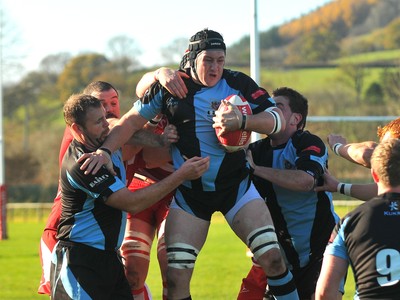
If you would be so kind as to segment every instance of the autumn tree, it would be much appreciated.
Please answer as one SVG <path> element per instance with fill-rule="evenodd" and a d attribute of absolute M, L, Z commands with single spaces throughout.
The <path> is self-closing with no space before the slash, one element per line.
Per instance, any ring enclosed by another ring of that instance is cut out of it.
<path fill-rule="evenodd" d="M 63 71 L 60 75 L 58 79 L 57 86 L 60 92 L 60 99 L 63 103 L 72 93 L 77 93 L 82 91 L 87 84 L 94 80 L 94 78 L 107 71 L 107 68 L 110 64 L 109 60 L 102 54 L 90 53 L 92 54 L 85 54 L 77 56 L 71 59 Z"/>
<path fill-rule="evenodd" d="M 339 56 L 340 49 L 337 40 L 335 33 L 325 29 L 320 29 L 304 35 L 297 39 L 293 44 L 289 46 L 288 55 L 286 62 L 289 63 L 305 63 L 326 62 Z"/>

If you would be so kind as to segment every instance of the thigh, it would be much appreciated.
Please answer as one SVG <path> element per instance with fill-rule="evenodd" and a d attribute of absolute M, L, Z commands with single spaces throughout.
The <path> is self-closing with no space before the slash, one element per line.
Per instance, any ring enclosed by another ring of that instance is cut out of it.
<path fill-rule="evenodd" d="M 165 231 L 165 239 L 167 246 L 174 243 L 186 243 L 200 250 L 204 244 L 208 233 L 210 222 L 199 218 L 186 212 L 181 209 L 177 208 L 171 208 L 169 212 L 166 220 Z"/>
<path fill-rule="evenodd" d="M 126 228 L 125 233 L 125 239 L 130 238 L 140 233 L 140 235 L 144 234 L 145 235 L 152 241 L 154 237 L 156 228 L 154 225 L 133 216 L 127 220 Z"/>
<path fill-rule="evenodd" d="M 231 226 L 233 230 L 242 241 L 246 243 L 248 235 L 253 231 L 261 227 L 269 225 L 273 225 L 272 219 L 268 209 L 264 201 L 260 198 L 255 198 L 242 206 L 238 211 L 233 219 Z"/>

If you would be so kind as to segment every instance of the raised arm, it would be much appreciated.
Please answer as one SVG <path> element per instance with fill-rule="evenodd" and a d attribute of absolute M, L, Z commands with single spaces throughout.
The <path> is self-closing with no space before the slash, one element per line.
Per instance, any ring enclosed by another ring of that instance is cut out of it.
<path fill-rule="evenodd" d="M 145 73 L 137 85 L 136 90 L 136 94 L 139 98 L 143 97 L 145 93 L 149 88 L 155 81 L 159 81 L 161 85 L 165 87 L 172 95 L 176 96 L 181 99 L 185 97 L 188 91 L 185 84 L 181 78 L 189 78 L 189 76 L 183 72 L 182 72 L 168 68 L 162 67 L 157 70 Z"/>
<path fill-rule="evenodd" d="M 365 167 L 370 168 L 371 167 L 370 163 L 371 155 L 377 144 L 376 142 L 372 141 L 368 141 L 357 143 L 347 143 L 346 139 L 340 135 L 334 134 L 330 134 L 327 138 L 330 147 L 335 154 L 344 158 L 351 162 L 361 165 Z"/>

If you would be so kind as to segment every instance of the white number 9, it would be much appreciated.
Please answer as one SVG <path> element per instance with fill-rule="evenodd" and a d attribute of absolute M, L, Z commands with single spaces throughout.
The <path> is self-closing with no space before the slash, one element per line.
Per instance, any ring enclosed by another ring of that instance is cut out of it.
<path fill-rule="evenodd" d="M 377 253 L 376 258 L 376 269 L 379 274 L 384 275 L 377 278 L 379 285 L 384 286 L 390 286 L 396 284 L 400 279 L 400 254 L 397 250 L 393 249 L 383 249 Z"/>

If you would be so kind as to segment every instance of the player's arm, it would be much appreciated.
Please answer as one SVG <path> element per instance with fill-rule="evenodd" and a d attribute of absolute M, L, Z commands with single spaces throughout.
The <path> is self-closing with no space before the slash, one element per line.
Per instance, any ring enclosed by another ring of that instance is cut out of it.
<path fill-rule="evenodd" d="M 348 267 L 348 261 L 342 258 L 329 254 L 325 254 L 323 260 L 321 271 L 317 284 L 316 288 L 315 299 L 333 300 L 337 300 L 339 292 L 340 287 L 340 283 L 346 274 Z"/>
<path fill-rule="evenodd" d="M 96 174 L 104 164 L 111 173 L 111 174 L 116 175 L 111 161 L 111 154 L 128 142 L 129 140 L 135 132 L 139 131 L 147 121 L 147 120 L 138 113 L 134 107 L 133 107 L 116 123 L 110 132 L 102 146 L 95 152 L 83 154 L 78 160 L 78 162 L 84 162 L 81 166 L 81 170 L 85 170 L 85 174 L 90 174 L 88 173 Z"/>
<path fill-rule="evenodd" d="M 255 165 L 253 160 L 251 151 L 249 149 L 246 156 L 247 160 L 254 171 L 253 174 L 266 180 L 281 187 L 294 191 L 298 191 L 307 192 L 313 190 L 315 183 L 314 177 L 302 170 L 283 170 L 260 166 Z"/>
<path fill-rule="evenodd" d="M 170 175 L 160 181 L 142 189 L 140 189 L 134 192 L 130 192 L 126 187 L 110 195 L 107 200 L 106 204 L 115 208 L 129 212 L 133 214 L 139 212 L 155 203 L 175 189 L 186 180 L 193 180 L 198 178 L 209 168 L 209 157 L 202 158 L 198 157 L 194 157 L 189 159 L 177 170 Z"/>
<path fill-rule="evenodd" d="M 151 85 L 156 81 L 159 81 L 161 85 L 165 87 L 172 95 L 176 96 L 181 99 L 185 97 L 188 91 L 185 84 L 181 78 L 190 78 L 186 73 L 174 70 L 169 68 L 162 67 L 157 70 L 145 73 L 139 82 L 136 87 L 136 95 L 140 98 L 142 98 Z"/>
<path fill-rule="evenodd" d="M 285 129 L 286 123 L 281 111 L 278 107 L 271 107 L 259 113 L 252 115 L 248 115 L 244 117 L 237 107 L 223 99 L 220 105 L 226 105 L 228 108 L 215 111 L 215 117 L 213 117 L 214 124 L 213 125 L 214 128 L 222 128 L 218 134 L 220 136 L 228 132 L 243 129 L 263 134 L 270 134 L 278 132 Z"/>
<path fill-rule="evenodd" d="M 376 183 L 362 184 L 355 184 L 343 183 L 336 179 L 333 175 L 326 171 L 323 176 L 324 182 L 322 186 L 316 186 L 314 190 L 317 192 L 322 191 L 337 192 L 361 200 L 366 201 L 376 196 L 378 192 L 377 185 Z"/>
<path fill-rule="evenodd" d="M 371 155 L 377 144 L 376 142 L 372 141 L 368 141 L 357 143 L 347 143 L 346 139 L 340 135 L 330 134 L 327 138 L 330 147 L 335 154 L 341 156 L 349 161 L 363 166 L 369 168 L 371 167 L 370 163 Z"/>

